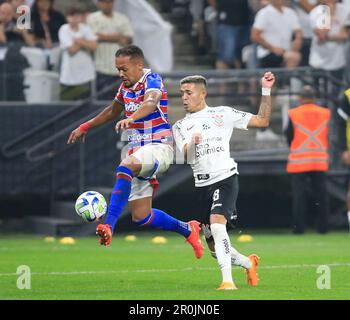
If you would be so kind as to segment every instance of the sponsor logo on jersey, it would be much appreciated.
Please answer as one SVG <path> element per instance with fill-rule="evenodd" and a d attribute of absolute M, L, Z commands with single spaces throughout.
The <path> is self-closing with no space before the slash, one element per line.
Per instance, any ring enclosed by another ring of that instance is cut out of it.
<path fill-rule="evenodd" d="M 196 157 L 199 158 L 203 157 L 203 156 L 212 154 L 216 153 L 225 152 L 225 148 L 222 146 L 211 146 L 207 143 L 205 144 L 201 144 L 196 146 Z"/>
<path fill-rule="evenodd" d="M 132 102 L 128 102 L 130 103 L 126 103 L 125 106 L 125 110 L 130 112 L 134 112 L 134 111 L 138 110 L 138 109 L 140 105 L 136 103 Z"/>
<path fill-rule="evenodd" d="M 193 125 L 189 127 L 188 126 L 187 131 L 188 131 L 192 129 L 195 125 Z"/>
<path fill-rule="evenodd" d="M 210 176 L 209 174 L 198 174 L 197 177 L 197 179 L 201 181 L 202 180 L 207 180 L 211 177 Z"/>
<path fill-rule="evenodd" d="M 137 133 L 133 133 L 128 135 L 128 140 L 129 142 L 133 141 L 137 141 L 148 140 L 152 138 L 152 133 L 142 134 Z"/>
<path fill-rule="evenodd" d="M 241 115 L 242 117 L 242 118 L 246 116 L 246 112 L 244 112 L 239 110 L 233 109 L 231 110 L 236 113 Z"/>
<path fill-rule="evenodd" d="M 205 143 L 214 142 L 218 142 L 223 141 L 222 137 L 216 136 L 218 137 L 214 137 L 203 139 L 203 141 L 201 142 Z"/>

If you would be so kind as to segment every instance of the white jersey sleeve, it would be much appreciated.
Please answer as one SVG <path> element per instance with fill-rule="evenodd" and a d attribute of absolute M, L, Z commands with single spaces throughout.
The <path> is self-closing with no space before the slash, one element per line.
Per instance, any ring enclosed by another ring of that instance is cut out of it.
<path fill-rule="evenodd" d="M 247 127 L 250 120 L 253 115 L 253 114 L 228 107 L 224 107 L 227 113 L 227 119 L 229 119 L 232 126 L 232 128 L 246 130 L 248 129 Z"/>
<path fill-rule="evenodd" d="M 190 143 L 191 139 L 191 137 L 189 133 L 187 131 L 184 125 L 184 120 L 179 120 L 174 124 L 172 128 L 173 134 L 174 139 L 177 146 L 182 153 L 183 151 L 183 149 L 186 144 Z"/>

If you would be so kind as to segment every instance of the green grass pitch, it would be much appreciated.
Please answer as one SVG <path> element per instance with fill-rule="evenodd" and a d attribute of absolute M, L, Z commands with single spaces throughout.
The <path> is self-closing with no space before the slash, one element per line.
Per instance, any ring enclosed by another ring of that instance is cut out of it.
<path fill-rule="evenodd" d="M 126 242 L 123 235 L 117 235 L 109 248 L 98 246 L 96 238 L 77 238 L 76 245 L 63 245 L 58 242 L 46 243 L 41 237 L 19 236 L 1 236 L 0 241 L 0 299 L 121 299 L 136 300 L 151 299 L 160 300 L 193 299 L 197 300 L 204 299 L 210 300 L 221 299 L 350 299 L 350 235 L 344 232 L 335 232 L 324 236 L 312 233 L 301 236 L 295 236 L 280 232 L 275 234 L 258 232 L 252 232 L 254 241 L 242 243 L 237 241 L 237 233 L 230 234 L 233 245 L 243 254 L 257 253 L 261 258 L 259 270 L 260 283 L 258 287 L 248 287 L 245 274 L 238 266 L 233 268 L 234 279 L 239 290 L 222 292 L 215 290 L 220 283 L 221 278 L 217 263 L 206 250 L 202 259 L 195 259 L 191 247 L 179 236 L 173 234 L 160 232 L 156 233 L 138 233 L 136 242 Z M 27 265 L 31 271 L 31 290 L 21 290 L 17 288 L 17 268 L 21 265 Z M 316 272 L 319 265 L 329 265 L 331 289 L 318 289 L 317 284 L 318 278 L 325 275 Z M 168 244 L 153 244 L 150 239 L 156 235 L 167 236 Z"/>

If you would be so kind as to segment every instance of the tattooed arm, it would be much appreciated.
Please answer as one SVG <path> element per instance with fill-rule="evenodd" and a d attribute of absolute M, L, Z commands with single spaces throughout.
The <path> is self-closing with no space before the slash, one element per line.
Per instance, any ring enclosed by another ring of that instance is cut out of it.
<path fill-rule="evenodd" d="M 248 128 L 265 128 L 269 126 L 270 119 L 272 107 L 270 92 L 274 84 L 275 80 L 274 75 L 270 72 L 266 72 L 263 77 L 261 83 L 262 81 L 262 96 L 258 114 L 253 116 L 252 117 L 248 124 Z"/>

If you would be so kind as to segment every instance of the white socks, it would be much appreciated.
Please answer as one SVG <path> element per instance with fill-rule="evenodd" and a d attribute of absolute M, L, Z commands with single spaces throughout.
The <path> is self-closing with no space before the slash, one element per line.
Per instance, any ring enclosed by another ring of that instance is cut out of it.
<path fill-rule="evenodd" d="M 252 267 L 252 264 L 249 258 L 239 253 L 236 249 L 231 246 L 231 264 L 234 265 L 242 267 L 246 269 L 248 269 Z"/>
<path fill-rule="evenodd" d="M 350 231 L 350 211 L 349 212 L 348 210 L 347 215 L 349 226 L 349 233 Z"/>
<path fill-rule="evenodd" d="M 245 268 L 246 269 L 248 269 L 252 267 L 252 264 L 249 258 L 248 257 L 241 254 L 233 247 L 231 245 L 231 250 L 230 248 L 231 254 L 231 265 L 233 265 Z M 210 251 L 211 255 L 216 259 L 217 257 L 215 252 Z"/>
<path fill-rule="evenodd" d="M 215 224 L 211 224 L 211 232 L 215 242 L 215 251 L 216 255 L 222 274 L 223 282 L 233 282 L 232 276 L 231 265 L 231 246 L 229 237 L 226 229 L 226 225 L 217 223 L 213 223 Z"/>

